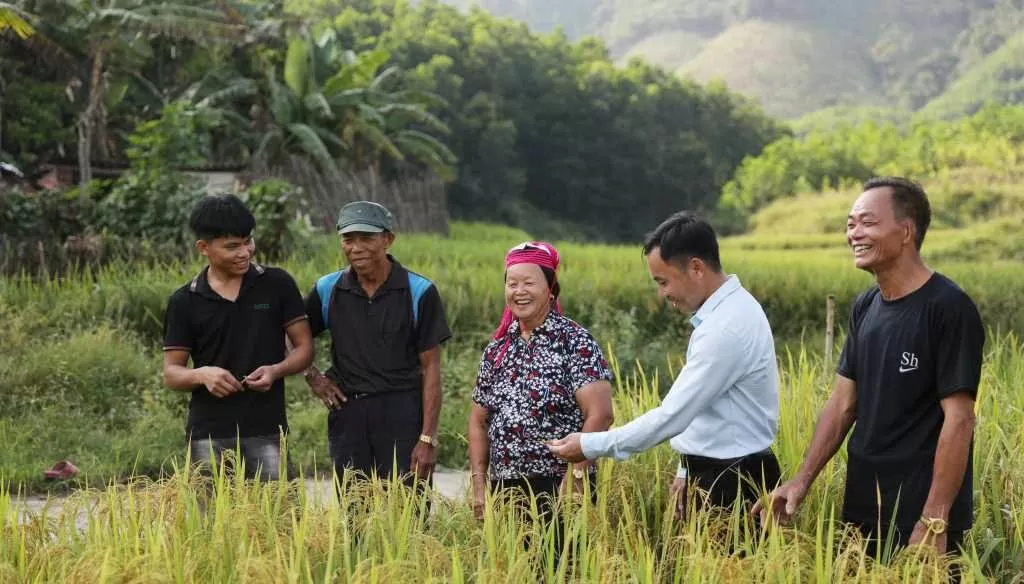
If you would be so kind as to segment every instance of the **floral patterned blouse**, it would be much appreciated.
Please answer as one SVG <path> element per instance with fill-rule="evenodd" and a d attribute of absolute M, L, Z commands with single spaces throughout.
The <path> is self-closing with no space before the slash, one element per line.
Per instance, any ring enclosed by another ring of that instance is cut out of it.
<path fill-rule="evenodd" d="M 565 475 L 567 463 L 551 454 L 543 442 L 583 430 L 584 417 L 575 397 L 576 391 L 590 383 L 601 380 L 611 380 L 611 372 L 598 344 L 587 330 L 567 317 L 552 311 L 527 341 L 522 338 L 518 321 L 514 321 L 505 337 L 490 342 L 484 350 L 472 399 L 488 411 L 489 461 L 491 478 L 497 480 L 543 476 L 548 477 Z M 500 363 L 496 365 L 497 356 L 510 338 Z"/>

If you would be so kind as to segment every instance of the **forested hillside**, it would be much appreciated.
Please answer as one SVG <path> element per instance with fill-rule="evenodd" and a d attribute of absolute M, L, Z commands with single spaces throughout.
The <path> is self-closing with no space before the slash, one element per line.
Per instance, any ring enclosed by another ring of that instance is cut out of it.
<path fill-rule="evenodd" d="M 465 9 L 474 4 L 498 14 L 524 20 L 543 32 L 560 26 L 572 38 L 593 34 L 605 40 L 618 60 L 639 56 L 700 81 L 722 78 L 731 88 L 759 99 L 770 114 L 791 118 L 834 106 L 881 106 L 912 112 L 925 107 L 928 115 L 953 116 L 971 113 L 990 99 L 1004 104 L 1022 101 L 1020 40 L 1013 37 L 1024 29 L 1024 0 L 858 0 L 449 0 Z"/>
<path fill-rule="evenodd" d="M 376 172 L 387 179 L 428 174 L 444 178 L 452 217 L 515 224 L 538 234 L 616 241 L 635 240 L 665 215 L 681 207 L 713 210 L 721 189 L 740 162 L 784 134 L 782 127 L 741 96 L 678 79 L 670 72 L 641 63 L 617 68 L 603 43 L 533 35 L 524 24 L 479 13 L 468 15 L 435 0 L 414 5 L 402 0 L 177 1 L 108 0 L 96 3 L 61 0 L 20 0 L 7 15 L 19 15 L 35 29 L 33 34 L 10 28 L 0 31 L 0 93 L 3 159 L 29 172 L 59 160 L 81 169 L 80 189 L 49 208 L 35 200 L 0 202 L 0 225 L 10 232 L 40 233 L 41 226 L 22 220 L 62 210 L 49 224 L 62 238 L 84 227 L 131 237 L 179 238 L 182 211 L 195 190 L 171 170 L 192 167 L 277 163 L 300 156 L 325 171 Z M 91 167 L 101 164 L 132 164 L 132 171 L 113 184 L 93 183 Z"/>

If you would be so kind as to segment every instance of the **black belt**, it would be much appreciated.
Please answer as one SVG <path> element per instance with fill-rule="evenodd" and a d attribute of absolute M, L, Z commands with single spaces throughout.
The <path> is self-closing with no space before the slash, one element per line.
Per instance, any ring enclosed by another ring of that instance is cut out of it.
<path fill-rule="evenodd" d="M 681 454 L 680 457 L 683 467 L 690 469 L 726 468 L 737 464 L 747 459 L 767 457 L 774 455 L 769 447 L 768 449 L 735 458 L 725 459 L 720 459 L 688 454 Z"/>
<path fill-rule="evenodd" d="M 392 390 L 386 391 L 364 392 L 359 392 L 345 393 L 345 395 L 348 399 L 359 400 L 371 397 L 394 395 L 418 391 L 420 389 L 409 389 L 407 390 Z"/>

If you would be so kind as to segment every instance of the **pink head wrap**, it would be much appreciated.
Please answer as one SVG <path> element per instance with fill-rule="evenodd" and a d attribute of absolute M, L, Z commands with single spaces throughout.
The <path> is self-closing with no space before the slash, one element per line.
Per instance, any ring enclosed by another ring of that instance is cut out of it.
<path fill-rule="evenodd" d="M 537 241 L 528 241 L 513 247 L 506 253 L 505 264 L 506 270 L 513 265 L 522 264 L 532 264 L 551 269 L 556 275 L 552 282 L 552 288 L 557 280 L 557 271 L 561 260 L 557 251 L 550 243 Z M 496 341 L 506 334 L 514 319 L 514 318 L 507 304 L 504 309 L 501 321 L 493 336 Z M 560 303 L 556 297 L 554 307 L 557 313 L 563 313 Z"/>

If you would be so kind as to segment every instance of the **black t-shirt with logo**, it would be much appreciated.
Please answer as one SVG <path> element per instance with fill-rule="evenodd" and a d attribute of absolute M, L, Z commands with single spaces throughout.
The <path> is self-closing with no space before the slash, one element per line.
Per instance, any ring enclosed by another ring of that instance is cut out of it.
<path fill-rule="evenodd" d="M 984 331 L 977 308 L 968 295 L 947 277 L 935 272 L 923 287 L 900 299 L 888 301 L 882 297 L 877 286 L 861 294 L 853 305 L 847 339 L 838 364 L 838 373 L 856 383 L 856 423 L 848 444 L 848 461 L 843 518 L 860 524 L 889 526 L 893 520 L 900 530 L 911 530 L 920 517 L 932 483 L 935 452 L 944 417 L 939 400 L 963 390 L 976 397 L 981 372 Z M 949 512 L 949 528 L 955 530 L 969 529 L 972 521 L 972 496 L 973 466 L 969 458 L 964 480 Z"/>
<path fill-rule="evenodd" d="M 285 358 L 285 328 L 306 317 L 302 296 L 293 278 L 285 270 L 252 264 L 244 279 L 237 299 L 232 302 L 217 294 L 209 285 L 206 267 L 196 278 L 170 295 L 164 323 L 164 350 L 188 350 L 195 368 L 213 366 L 225 368 L 239 380 L 261 366 L 277 364 Z M 244 391 L 219 399 L 202 386 L 194 388 L 191 395 L 186 431 L 193 438 L 227 438 L 274 435 L 287 430 L 284 379 L 277 379 L 268 392 Z"/>

